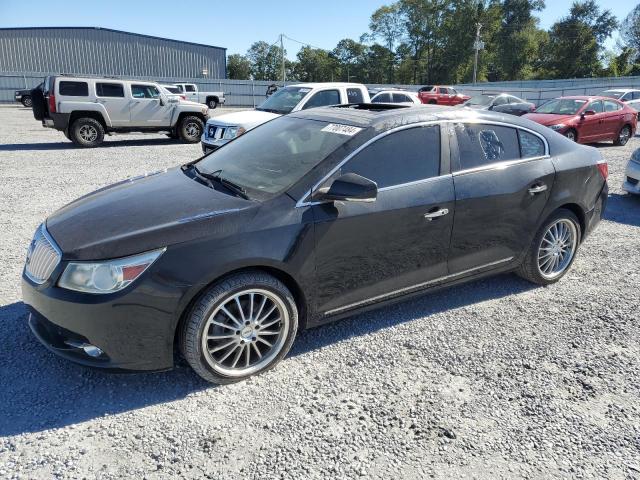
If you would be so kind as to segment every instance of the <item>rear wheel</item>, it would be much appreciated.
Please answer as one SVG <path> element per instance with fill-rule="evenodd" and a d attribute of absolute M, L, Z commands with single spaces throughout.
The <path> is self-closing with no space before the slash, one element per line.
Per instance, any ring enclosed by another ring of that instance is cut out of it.
<path fill-rule="evenodd" d="M 99 121 L 93 118 L 88 118 L 86 117 L 75 120 L 69 128 L 69 137 L 73 143 L 81 147 L 89 148 L 98 146 L 104 141 L 104 127 Z"/>
<path fill-rule="evenodd" d="M 285 285 L 275 278 L 263 272 L 247 272 L 231 276 L 211 287 L 196 304 L 191 313 L 182 326 L 179 344 L 184 357 L 198 375 L 210 382 L 221 384 L 236 382 L 274 367 L 288 352 L 296 335 L 298 323 L 298 311 L 292 295 Z"/>
<path fill-rule="evenodd" d="M 432 99 L 433 100 L 429 100 L 428 103 L 429 104 L 433 104 L 431 105 L 437 104 L 437 101 Z"/>
<path fill-rule="evenodd" d="M 575 259 L 581 237 L 581 233 L 579 221 L 573 212 L 565 209 L 559 209 L 547 219 L 537 233 L 518 272 L 520 276 L 536 284 L 547 285 L 556 282 L 565 275 Z"/>
<path fill-rule="evenodd" d="M 631 136 L 631 127 L 628 125 L 624 125 L 626 126 L 623 126 L 619 133 L 617 138 L 614 141 L 614 145 L 618 146 L 622 146 L 626 145 Z"/>
<path fill-rule="evenodd" d="M 30 108 L 32 105 L 32 100 L 31 96 L 27 95 L 22 97 L 21 102 L 22 103 L 24 107 L 26 107 Z"/>
<path fill-rule="evenodd" d="M 572 141 L 577 142 L 578 136 L 577 137 L 577 133 L 574 129 L 570 129 L 564 134 L 566 138 L 567 138 Z"/>
<path fill-rule="evenodd" d="M 180 139 L 188 143 L 195 143 L 199 142 L 203 131 L 203 123 L 201 119 L 197 117 L 193 116 L 185 116 L 181 121 L 178 128 L 178 132 Z"/>
<path fill-rule="evenodd" d="M 218 105 L 218 101 L 216 99 L 212 98 L 213 99 L 209 99 L 207 103 L 209 109 L 216 109 Z"/>

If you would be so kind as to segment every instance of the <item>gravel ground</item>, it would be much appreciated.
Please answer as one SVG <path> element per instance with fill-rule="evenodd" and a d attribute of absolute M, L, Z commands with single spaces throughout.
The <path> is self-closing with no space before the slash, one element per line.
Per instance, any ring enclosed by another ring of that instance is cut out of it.
<path fill-rule="evenodd" d="M 557 285 L 539 289 L 509 274 L 445 290 L 301 334 L 288 358 L 273 371 L 239 384 L 213 388 L 183 366 L 162 374 L 115 375 L 84 369 L 49 354 L 28 331 L 19 285 L 25 250 L 37 225 L 49 214 L 76 197 L 126 177 L 192 160 L 199 154 L 199 145 L 180 145 L 158 135 L 110 137 L 102 149 L 77 150 L 58 132 L 41 128 L 26 109 L 8 105 L 0 109 L 0 478 L 295 478 L 314 479 L 337 478 L 577 478 L 640 479 L 640 368 L 638 288 L 640 281 L 640 199 L 627 196 L 620 189 L 626 161 L 640 142 L 637 136 L 625 147 L 599 146 L 609 163 L 611 196 L 605 220 L 583 246 L 571 272 Z"/>

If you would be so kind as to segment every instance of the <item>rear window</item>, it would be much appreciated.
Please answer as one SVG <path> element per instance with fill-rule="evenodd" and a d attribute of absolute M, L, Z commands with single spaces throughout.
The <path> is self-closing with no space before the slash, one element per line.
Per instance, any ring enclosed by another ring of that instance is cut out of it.
<path fill-rule="evenodd" d="M 110 83 L 96 83 L 96 92 L 97 96 L 102 97 L 124 97 L 124 89 L 122 84 Z"/>
<path fill-rule="evenodd" d="M 65 96 L 88 96 L 88 85 L 86 82 L 64 81 L 59 82 L 59 94 Z"/>
<path fill-rule="evenodd" d="M 519 140 L 520 140 L 521 158 L 532 158 L 539 157 L 545 155 L 545 146 L 543 140 L 538 136 L 526 131 L 522 130 L 518 130 Z"/>
<path fill-rule="evenodd" d="M 605 100 L 604 103 L 605 112 L 613 112 L 622 109 L 622 105 L 621 105 L 616 102 L 608 100 Z"/>
<path fill-rule="evenodd" d="M 357 88 L 348 88 L 347 91 L 348 103 L 351 104 L 364 103 L 364 98 L 361 89 Z"/>
<path fill-rule="evenodd" d="M 185 88 L 186 92 L 195 92 L 195 87 L 192 85 L 185 85 Z"/>
<path fill-rule="evenodd" d="M 434 88 L 434 86 L 432 85 L 428 85 L 428 86 L 421 87 L 419 91 L 422 92 L 431 92 Z"/>

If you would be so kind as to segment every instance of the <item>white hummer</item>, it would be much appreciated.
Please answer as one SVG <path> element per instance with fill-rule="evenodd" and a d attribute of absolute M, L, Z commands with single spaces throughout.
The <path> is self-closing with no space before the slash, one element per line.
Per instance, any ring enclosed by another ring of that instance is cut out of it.
<path fill-rule="evenodd" d="M 202 137 L 202 149 L 205 154 L 215 150 L 234 138 L 270 120 L 289 113 L 316 107 L 341 104 L 370 103 L 368 90 L 364 85 L 353 83 L 307 83 L 287 86 L 278 90 L 254 110 L 226 114 L 218 116 L 207 121 Z"/>
<path fill-rule="evenodd" d="M 180 100 L 179 95 L 172 95 L 165 88 L 154 82 L 105 78 L 57 76 L 47 76 L 42 87 L 32 90 L 32 106 L 34 117 L 42 122 L 43 126 L 57 129 L 64 132 L 65 136 L 78 146 L 85 147 L 94 147 L 101 144 L 105 134 L 132 132 L 160 132 L 189 143 L 194 143 L 199 140 L 203 131 L 203 126 L 208 117 L 208 108 L 198 103 Z"/>
<path fill-rule="evenodd" d="M 224 92 L 220 91 L 215 92 L 202 92 L 198 90 L 198 86 L 196 84 L 186 83 L 176 83 L 174 84 L 179 89 L 181 94 L 185 96 L 187 100 L 207 105 L 211 109 L 217 108 L 217 106 L 225 103 Z"/>

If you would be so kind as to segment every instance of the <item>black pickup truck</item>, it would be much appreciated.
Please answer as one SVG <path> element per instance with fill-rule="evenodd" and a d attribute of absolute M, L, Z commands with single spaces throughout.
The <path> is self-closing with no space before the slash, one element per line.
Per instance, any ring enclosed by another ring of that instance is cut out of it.
<path fill-rule="evenodd" d="M 32 98 L 31 89 L 25 89 L 21 90 L 16 90 L 15 93 L 15 101 L 23 104 L 23 106 L 30 108 L 32 105 Z"/>

